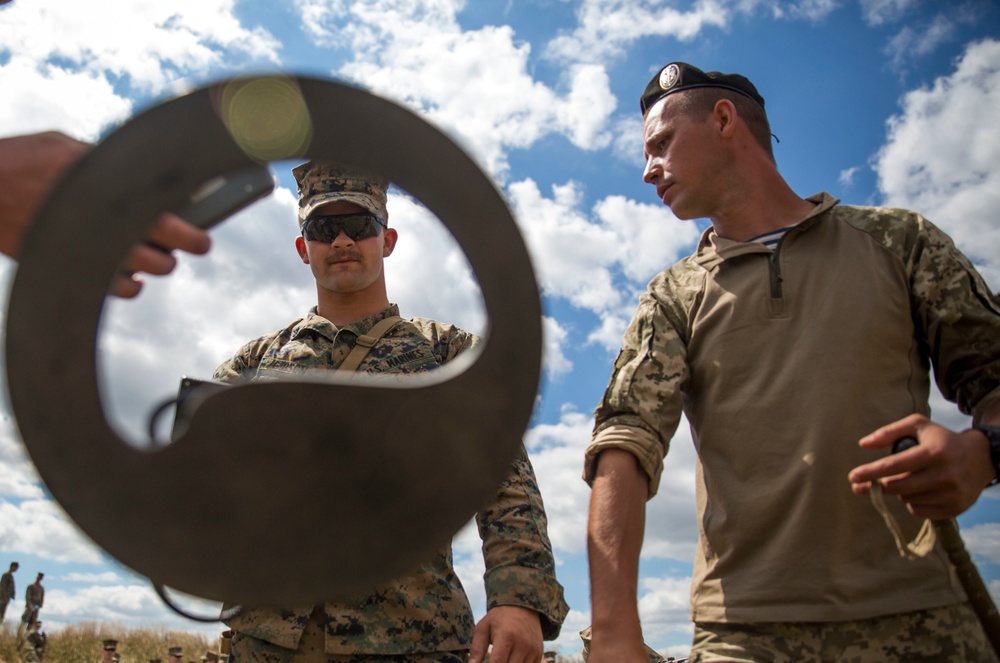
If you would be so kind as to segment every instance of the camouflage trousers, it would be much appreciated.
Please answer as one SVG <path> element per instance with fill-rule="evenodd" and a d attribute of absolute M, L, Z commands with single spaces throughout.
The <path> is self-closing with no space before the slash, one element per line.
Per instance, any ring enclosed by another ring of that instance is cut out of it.
<path fill-rule="evenodd" d="M 344 655 L 327 654 L 324 649 L 325 639 L 317 612 L 313 613 L 304 630 L 298 649 L 292 650 L 237 632 L 233 635 L 230 647 L 230 660 L 234 663 L 467 663 L 468 651 L 405 654 L 401 655 L 368 655 L 364 654 Z"/>
<path fill-rule="evenodd" d="M 855 621 L 816 623 L 696 623 L 690 663 L 999 663 L 971 606 L 965 603 L 937 608 Z"/>

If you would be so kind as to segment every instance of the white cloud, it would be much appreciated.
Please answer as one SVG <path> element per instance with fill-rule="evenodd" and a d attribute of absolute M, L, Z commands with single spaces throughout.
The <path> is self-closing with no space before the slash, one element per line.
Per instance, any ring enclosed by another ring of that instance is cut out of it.
<path fill-rule="evenodd" d="M 643 37 L 672 37 L 682 41 L 692 39 L 707 27 L 725 28 L 729 20 L 729 11 L 722 2 L 698 0 L 690 10 L 676 9 L 673 2 L 662 0 L 639 2 L 633 0 L 584 0 L 576 10 L 578 26 L 569 33 L 558 36 L 549 42 L 545 52 L 547 56 L 560 61 L 573 62 L 601 62 L 623 56 L 626 48 Z"/>
<path fill-rule="evenodd" d="M 0 499 L 0 548 L 6 551 L 30 553 L 54 562 L 75 562 L 96 564 L 103 560 L 93 545 L 70 522 L 63 511 L 53 501 L 46 499 L 27 499 L 16 504 Z"/>
<path fill-rule="evenodd" d="M 943 15 L 938 15 L 926 27 L 916 28 L 905 26 L 889 41 L 885 48 L 886 54 L 890 56 L 890 65 L 897 70 L 901 69 L 908 61 L 922 57 L 931 53 L 954 36 L 957 30 L 957 25 L 950 17 Z"/>
<path fill-rule="evenodd" d="M 73 582 L 90 583 L 110 583 L 121 582 L 122 578 L 118 574 L 111 571 L 96 573 L 81 573 L 77 572 L 69 573 L 64 576 L 65 580 Z"/>
<path fill-rule="evenodd" d="M 235 0 L 181 0 L 165 3 L 142 0 L 115 0 L 99 3 L 82 3 L 71 0 L 53 0 L 45 3 L 18 2 L 5 9 L 0 27 L 0 52 L 9 52 L 42 66 L 46 62 L 58 61 L 106 78 L 110 83 L 126 80 L 138 89 L 155 91 L 187 72 L 252 61 L 277 62 L 278 42 L 263 28 L 244 28 L 233 14 Z"/>
<path fill-rule="evenodd" d="M 976 557 L 985 559 L 994 564 L 1000 564 L 1000 523 L 984 523 L 962 530 L 962 536 L 969 551 Z"/>
<path fill-rule="evenodd" d="M 1000 158 L 1000 133 L 995 130 L 995 110 L 1000 104 L 1000 41 L 990 39 L 968 45 L 953 74 L 936 79 L 932 86 L 911 91 L 902 100 L 902 112 L 888 120 L 888 140 L 878 153 L 875 165 L 880 189 L 886 205 L 906 207 L 918 210 L 951 235 L 959 247 L 977 264 L 994 289 L 1000 289 L 1000 227 L 995 222 L 995 211 L 1000 203 L 1000 171 L 995 167 Z"/>
<path fill-rule="evenodd" d="M 679 632 L 693 635 L 693 625 L 690 621 L 689 615 L 690 577 L 670 577 L 644 577 L 640 583 L 638 603 L 644 638 L 647 642 L 661 641 L 667 635 Z M 685 647 L 682 651 L 662 652 L 666 654 L 685 655 L 687 650 Z"/>
<path fill-rule="evenodd" d="M 0 475 L 0 497 L 9 497 L 17 499 L 37 499 L 43 496 L 38 476 L 19 437 L 13 420 L 5 414 L 0 421 L 0 465 L 4 470 Z M 5 397 L 2 407 L 3 411 L 9 411 L 9 406 Z M 0 536 L 0 543 L 4 538 Z"/>
<path fill-rule="evenodd" d="M 917 0 L 861 0 L 861 4 L 862 10 L 866 23 L 873 26 L 877 26 L 887 22 L 895 21 L 902 17 L 906 12 L 917 4 Z"/>
<path fill-rule="evenodd" d="M 354 59 L 339 69 L 340 74 L 423 111 L 428 119 L 450 131 L 498 178 L 508 172 L 507 151 L 527 148 L 547 134 L 562 134 L 581 149 L 598 149 L 610 140 L 603 127 L 616 105 L 605 69 L 598 65 L 567 68 L 560 90 L 554 90 L 535 80 L 528 71 L 529 43 L 518 43 L 510 26 L 486 26 L 478 30 L 462 31 L 454 15 L 463 3 L 427 0 L 407 2 L 385 0 L 373 3 L 350 3 L 315 0 L 297 3 L 303 15 L 303 26 L 320 44 L 349 47 Z"/>
<path fill-rule="evenodd" d="M 553 376 L 564 374 L 572 371 L 573 363 L 564 355 L 562 348 L 568 337 L 568 332 L 557 319 L 547 316 L 543 316 L 544 363 L 546 372 Z"/>

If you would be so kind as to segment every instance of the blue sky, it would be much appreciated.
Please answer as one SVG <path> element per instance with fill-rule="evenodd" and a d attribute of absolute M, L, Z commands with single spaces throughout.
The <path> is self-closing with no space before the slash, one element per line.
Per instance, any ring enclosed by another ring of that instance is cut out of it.
<path fill-rule="evenodd" d="M 452 135 L 494 179 L 514 210 L 542 288 L 545 319 L 545 372 L 533 422 L 525 435 L 548 509 L 552 540 L 572 612 L 556 645 L 565 655 L 580 650 L 576 633 L 590 622 L 584 532 L 589 491 L 579 476 L 594 409 L 638 294 L 653 275 L 689 251 L 705 222 L 678 222 L 641 180 L 639 94 L 660 65 L 677 60 L 750 77 L 767 101 L 779 168 L 801 196 L 825 190 L 847 202 L 916 208 L 951 234 L 996 290 L 1000 290 L 1000 133 L 995 124 L 1000 98 L 1000 6 L 985 0 L 827 0 L 604 1 L 302 0 L 283 2 L 208 0 L 75 2 L 14 0 L 0 7 L 0 136 L 54 128 L 91 142 L 149 104 L 222 77 L 252 72 L 298 73 L 350 81 L 407 106 Z M 294 253 L 294 200 L 287 163 L 274 164 L 281 185 L 272 196 L 213 231 L 216 248 L 207 258 L 183 258 L 175 275 L 151 281 L 138 301 L 109 303 L 99 338 L 102 400 L 124 439 L 135 440 L 151 406 L 174 391 L 180 375 L 206 376 L 244 341 L 287 324 L 315 303 L 312 281 Z M 142 579 L 116 564 L 76 531 L 46 494 L 19 440 L 10 407 L 4 404 L 0 433 L 0 559 L 19 559 L 19 594 L 41 569 L 49 591 L 43 616 L 50 630 L 86 619 L 217 632 L 169 615 Z M 689 434 L 683 424 L 672 447 L 660 493 L 650 504 L 640 583 L 640 605 L 647 641 L 665 654 L 684 654 L 689 646 L 688 590 L 695 539 L 693 457 Z M 481 332 L 486 321 L 473 276 L 458 247 L 437 220 L 411 199 L 394 191 L 388 209 L 402 240 L 387 266 L 389 295 L 407 316 L 435 317 Z M 1000 596 L 1000 501 L 988 492 L 961 521 L 967 542 L 995 594 Z M 478 615 L 484 610 L 477 536 L 467 527 L 456 538 L 456 559 Z M 968 424 L 954 407 L 934 396 L 935 417 L 957 428 Z M 23 593 L 8 612 L 20 613 Z M 5 283 L 15 267 L 4 264 Z"/>

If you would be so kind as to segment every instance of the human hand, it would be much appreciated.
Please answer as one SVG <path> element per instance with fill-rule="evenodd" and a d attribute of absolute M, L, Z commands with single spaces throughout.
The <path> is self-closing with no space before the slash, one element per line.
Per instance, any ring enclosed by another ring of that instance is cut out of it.
<path fill-rule="evenodd" d="M 90 149 L 90 145 L 55 131 L 0 139 L 0 252 L 17 259 L 24 236 L 42 203 L 64 172 Z M 109 289 L 110 294 L 126 298 L 137 296 L 142 286 L 138 273 L 165 275 L 175 267 L 176 261 L 171 252 L 176 249 L 196 254 L 204 254 L 209 250 L 211 241 L 206 231 L 186 223 L 174 214 L 164 213 L 157 220 L 143 243 L 137 243 L 121 265 L 122 273 L 116 276 Z"/>
<path fill-rule="evenodd" d="M 540 663 L 543 653 L 543 641 L 540 617 L 538 613 L 532 610 L 517 606 L 496 606 L 488 611 L 486 615 L 475 627 L 470 653 L 470 663 L 481 663 L 484 659 L 490 644 L 494 645 L 490 657 L 491 663 Z"/>
<path fill-rule="evenodd" d="M 912 515 L 933 520 L 941 520 L 955 517 L 969 508 L 994 475 L 986 439 L 981 432 L 972 430 L 956 433 L 935 423 L 921 415 L 911 415 L 877 430 L 860 440 L 859 445 L 866 449 L 889 448 L 896 440 L 906 437 L 915 437 L 920 444 L 910 449 L 854 468 L 849 474 L 852 491 L 859 496 L 869 493 L 872 481 L 881 480 L 885 493 L 899 495 Z"/>

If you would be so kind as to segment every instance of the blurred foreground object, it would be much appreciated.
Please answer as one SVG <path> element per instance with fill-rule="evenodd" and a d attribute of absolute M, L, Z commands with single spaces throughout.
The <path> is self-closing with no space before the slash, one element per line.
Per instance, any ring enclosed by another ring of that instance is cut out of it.
<path fill-rule="evenodd" d="M 7 314 L 8 381 L 13 410 L 29 455 L 54 498 L 89 537 L 121 562 L 161 585 L 201 597 L 247 605 L 298 605 L 348 596 L 402 573 L 446 543 L 492 493 L 509 468 L 530 417 L 538 385 L 541 356 L 541 304 L 528 253 L 503 198 L 485 174 L 448 137 L 405 108 L 356 88 L 326 80 L 264 76 L 224 81 L 146 110 L 108 136 L 75 165 L 41 210 L 23 245 Z M 331 376 L 239 385 L 205 395 L 176 439 L 163 449 L 137 450 L 128 446 L 108 424 L 98 396 L 94 344 L 107 285 L 126 252 L 163 210 L 181 211 L 212 193 L 210 184 L 220 177 L 254 170 L 270 160 L 306 157 L 347 163 L 383 175 L 418 199 L 448 227 L 466 253 L 479 282 L 490 323 L 488 338 L 477 355 L 424 378 L 376 382 Z M 96 485 L 80 468 L 98 466 L 121 479 Z M 219 485 L 208 500 L 199 487 Z M 337 527 L 316 527 L 335 514 Z"/>

